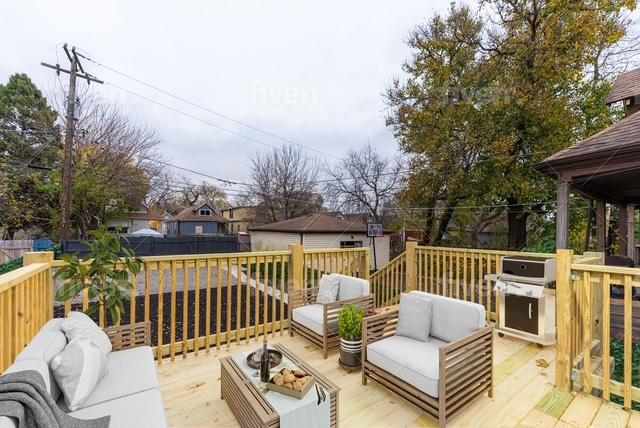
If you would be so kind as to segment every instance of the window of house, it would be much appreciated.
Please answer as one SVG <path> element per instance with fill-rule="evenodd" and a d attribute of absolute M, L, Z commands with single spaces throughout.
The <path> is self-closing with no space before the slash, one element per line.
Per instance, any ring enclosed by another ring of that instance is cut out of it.
<path fill-rule="evenodd" d="M 233 217 L 233 210 L 230 210 L 229 213 L 229 218 L 232 219 L 233 219 L 234 215 Z"/>
<path fill-rule="evenodd" d="M 201 226 L 196 225 L 195 228 L 195 235 L 202 235 L 203 233 L 203 227 Z"/>
<path fill-rule="evenodd" d="M 363 242 L 361 241 L 340 241 L 340 248 L 359 248 L 363 247 Z"/>
<path fill-rule="evenodd" d="M 211 214 L 211 210 L 207 209 L 200 209 L 199 211 L 199 215 L 204 216 L 210 216 Z"/>

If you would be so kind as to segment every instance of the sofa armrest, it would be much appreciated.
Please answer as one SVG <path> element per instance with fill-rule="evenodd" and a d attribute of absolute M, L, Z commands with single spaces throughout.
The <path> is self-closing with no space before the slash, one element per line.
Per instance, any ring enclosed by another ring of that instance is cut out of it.
<path fill-rule="evenodd" d="M 362 336 L 363 344 L 363 351 L 365 350 L 367 345 L 391 336 L 395 335 L 399 314 L 399 310 L 394 310 L 388 312 L 363 318 L 363 331 Z"/>
<path fill-rule="evenodd" d="M 150 346 L 151 335 L 150 332 L 150 321 L 132 324 L 115 326 L 108 327 L 104 329 L 112 344 L 113 351 L 117 351 L 140 346 Z"/>
<path fill-rule="evenodd" d="M 493 380 L 493 326 L 487 326 L 467 336 L 440 348 L 439 360 L 440 364 L 440 399 L 446 401 L 448 408 L 462 402 L 468 402 L 475 396 L 482 393 L 488 389 L 491 391 Z"/>
<path fill-rule="evenodd" d="M 355 308 L 360 309 L 364 312 L 365 316 L 374 308 L 374 296 L 371 294 L 350 299 L 346 299 L 326 304 L 323 305 L 323 317 L 324 325 L 328 333 L 334 332 L 331 330 L 337 330 L 339 312 L 345 305 L 352 304 Z"/>

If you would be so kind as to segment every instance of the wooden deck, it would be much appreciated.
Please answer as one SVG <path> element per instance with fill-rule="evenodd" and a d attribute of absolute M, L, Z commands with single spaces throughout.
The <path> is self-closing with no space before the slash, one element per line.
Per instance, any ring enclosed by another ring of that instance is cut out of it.
<path fill-rule="evenodd" d="M 518 340 L 496 337 L 494 373 L 496 384 L 494 398 L 482 397 L 452 419 L 448 426 L 457 427 L 640 427 L 640 413 L 627 411 L 615 404 L 603 402 L 597 398 L 581 394 L 562 394 L 553 388 L 555 371 L 555 347 L 541 348 Z M 170 427 L 239 426 L 226 403 L 220 397 L 220 357 L 258 348 L 260 343 L 253 342 L 248 345 L 242 344 L 216 350 L 183 359 L 179 357 L 174 361 L 165 360 L 157 370 Z M 324 374 L 340 387 L 340 423 L 342 427 L 425 426 L 438 426 L 433 420 L 371 380 L 366 387 L 362 385 L 360 372 L 348 373 L 337 365 L 337 351 L 330 352 L 328 360 L 322 360 L 321 351 L 299 336 L 292 338 L 286 335 L 270 338 L 270 343 L 282 343 Z"/>

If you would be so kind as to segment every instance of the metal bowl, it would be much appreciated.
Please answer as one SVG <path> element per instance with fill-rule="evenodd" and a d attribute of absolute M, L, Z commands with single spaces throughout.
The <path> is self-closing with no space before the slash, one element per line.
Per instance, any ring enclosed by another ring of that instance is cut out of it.
<path fill-rule="evenodd" d="M 270 368 L 273 368 L 279 365 L 282 361 L 283 356 L 281 352 L 277 350 L 273 349 L 268 350 L 270 361 Z M 261 355 L 263 350 L 258 350 L 253 352 L 247 356 L 247 365 L 251 368 L 258 370 L 260 369 L 259 357 L 257 361 L 253 359 L 256 354 Z"/>

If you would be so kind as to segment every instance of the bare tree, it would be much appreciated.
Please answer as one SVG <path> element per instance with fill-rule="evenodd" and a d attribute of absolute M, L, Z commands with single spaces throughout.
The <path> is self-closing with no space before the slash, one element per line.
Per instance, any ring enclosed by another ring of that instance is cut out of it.
<path fill-rule="evenodd" d="M 349 150 L 345 156 L 335 165 L 328 165 L 324 167 L 324 171 L 331 179 L 324 185 L 324 193 L 329 201 L 335 208 L 348 213 L 365 212 L 371 216 L 375 221 L 381 223 L 385 223 L 385 208 L 402 189 L 403 181 L 403 163 L 398 159 L 385 158 L 368 143 L 358 150 Z"/>
<path fill-rule="evenodd" d="M 187 207 L 206 203 L 215 208 L 221 209 L 229 205 L 227 194 L 223 190 L 216 186 L 203 181 L 199 184 L 193 183 L 186 178 L 184 186 L 181 191 L 182 200 Z"/>
<path fill-rule="evenodd" d="M 252 171 L 250 184 L 247 189 L 257 208 L 256 213 L 258 222 L 269 221 L 278 221 L 316 212 L 322 209 L 323 202 L 322 197 L 316 192 L 316 183 L 320 169 L 317 159 L 306 156 L 298 145 L 283 145 L 269 152 L 256 154 L 250 157 Z"/>
<path fill-rule="evenodd" d="M 160 139 L 156 130 L 132 120 L 119 105 L 99 98 L 89 91 L 81 97 L 82 102 L 76 116 L 78 121 L 73 150 L 73 205 L 72 220 L 77 228 L 79 237 L 86 239 L 89 231 L 124 211 L 141 208 L 152 184 L 162 178 L 162 168 L 156 161 L 161 160 L 161 156 L 157 148 Z M 64 95 L 60 93 L 53 98 L 59 110 L 64 107 Z M 64 115 L 60 115 L 60 121 L 64 121 Z"/>

